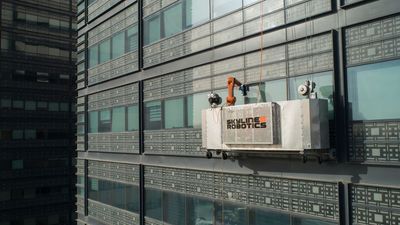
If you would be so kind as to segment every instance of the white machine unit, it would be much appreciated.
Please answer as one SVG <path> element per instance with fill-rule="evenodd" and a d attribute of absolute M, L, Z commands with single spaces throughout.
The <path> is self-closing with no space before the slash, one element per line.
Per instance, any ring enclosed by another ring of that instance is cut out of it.
<path fill-rule="evenodd" d="M 291 152 L 304 153 L 305 150 L 316 150 L 329 149 L 328 101 L 324 99 L 305 99 L 301 100 L 295 100 L 252 104 L 224 107 L 219 107 L 202 110 L 202 145 L 209 151 L 221 151 L 225 152 L 234 151 L 259 152 L 261 151 L 278 152 Z"/>

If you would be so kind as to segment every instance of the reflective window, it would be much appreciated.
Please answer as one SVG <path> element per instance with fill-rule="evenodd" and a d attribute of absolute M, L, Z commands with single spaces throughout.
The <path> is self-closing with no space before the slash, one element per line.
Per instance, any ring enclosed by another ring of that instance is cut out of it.
<path fill-rule="evenodd" d="M 26 129 L 25 132 L 25 139 L 36 139 L 36 130 L 32 129 Z"/>
<path fill-rule="evenodd" d="M 287 87 L 285 78 L 280 80 L 268 81 L 265 84 L 265 98 L 267 102 L 282 101 L 287 100 Z"/>
<path fill-rule="evenodd" d="M 125 131 L 125 107 L 119 107 L 117 108 L 113 108 L 112 111 L 112 127 L 111 131 L 114 132 L 121 132 Z"/>
<path fill-rule="evenodd" d="M 293 220 L 292 224 L 295 225 L 335 225 L 338 223 L 324 221 L 317 219 L 303 218 L 297 217 L 295 217 L 291 220 Z"/>
<path fill-rule="evenodd" d="M 96 45 L 89 48 L 89 68 L 97 65 L 98 63 L 98 46 Z"/>
<path fill-rule="evenodd" d="M 161 129 L 162 127 L 162 116 L 161 105 L 161 101 L 151 101 L 153 102 L 149 102 L 145 103 L 145 107 L 144 111 L 145 115 L 145 129 L 153 130 L 156 129 Z"/>
<path fill-rule="evenodd" d="M 289 214 L 274 212 L 260 209 L 256 208 L 258 209 L 252 209 L 250 213 L 250 225 L 287 225 L 291 224 L 290 220 L 290 216 Z"/>
<path fill-rule="evenodd" d="M 67 103 L 60 103 L 60 111 L 66 112 L 69 111 L 69 104 Z"/>
<path fill-rule="evenodd" d="M 202 116 L 201 118 L 202 110 L 205 109 L 210 108 L 210 106 L 208 100 L 208 94 L 210 93 L 206 92 L 208 93 L 202 93 L 194 94 L 190 96 L 187 97 L 187 109 L 188 123 L 188 127 L 199 128 L 201 128 L 201 124 Z"/>
<path fill-rule="evenodd" d="M 242 7 L 242 0 L 232 0 L 228 1 L 224 0 L 213 0 L 213 18 L 218 17 L 233 11 Z"/>
<path fill-rule="evenodd" d="M 155 189 L 147 188 L 145 190 L 145 216 L 148 217 L 162 221 L 162 211 L 163 213 L 162 206 L 162 192 L 163 191 Z"/>
<path fill-rule="evenodd" d="M 214 224 L 214 202 L 210 200 L 205 199 L 196 197 L 187 197 L 186 200 L 186 210 L 187 220 L 186 225 L 199 225 Z"/>
<path fill-rule="evenodd" d="M 260 1 L 258 0 L 243 0 L 244 2 L 245 7 L 247 5 L 249 5 L 253 3 Z"/>
<path fill-rule="evenodd" d="M 89 133 L 97 133 L 98 131 L 98 112 L 96 111 L 92 112 L 89 112 Z"/>
<path fill-rule="evenodd" d="M 109 109 L 104 110 L 100 111 L 99 129 L 99 132 L 110 132 L 111 130 L 111 113 Z"/>
<path fill-rule="evenodd" d="M 209 1 L 187 0 L 186 1 L 186 7 L 185 11 L 186 15 L 186 26 L 189 27 L 208 21 L 210 18 L 210 8 Z"/>
<path fill-rule="evenodd" d="M 13 108 L 16 109 L 23 109 L 24 107 L 24 101 L 20 100 L 13 100 L 12 105 Z"/>
<path fill-rule="evenodd" d="M 0 103 L 0 107 L 3 108 L 11 108 L 11 99 L 1 99 Z"/>
<path fill-rule="evenodd" d="M 182 22 L 182 5 L 183 4 L 179 3 L 165 10 L 163 14 L 164 16 L 164 33 L 165 37 L 168 37 L 173 35 L 182 31 L 183 27 Z"/>
<path fill-rule="evenodd" d="M 173 99 L 165 100 L 165 105 L 164 109 L 165 113 L 165 127 L 166 129 L 173 128 L 181 128 L 185 126 L 184 119 L 185 119 L 184 110 L 184 98 L 179 98 L 177 99 Z"/>
<path fill-rule="evenodd" d="M 106 40 L 99 44 L 99 63 L 103 63 L 110 60 L 110 40 Z"/>
<path fill-rule="evenodd" d="M 245 206 L 226 202 L 223 203 L 219 202 L 216 205 L 216 220 L 218 225 L 226 224 L 235 225 L 246 225 L 248 220 L 247 209 Z"/>
<path fill-rule="evenodd" d="M 127 114 L 128 122 L 128 126 L 127 130 L 130 131 L 140 130 L 139 129 L 139 110 L 137 105 L 135 105 L 127 108 L 127 110 L 128 116 Z"/>
<path fill-rule="evenodd" d="M 18 140 L 23 139 L 23 135 L 24 131 L 22 130 L 13 130 L 12 133 L 12 139 L 14 140 Z"/>
<path fill-rule="evenodd" d="M 186 225 L 185 222 L 185 196 L 181 194 L 170 192 L 164 192 L 163 198 L 164 216 L 164 220 L 162 221 L 169 223 L 169 224 L 180 225 Z"/>
<path fill-rule="evenodd" d="M 48 108 L 47 103 L 48 102 L 40 101 L 38 102 L 37 103 L 37 107 L 38 109 L 47 110 L 47 106 Z"/>
<path fill-rule="evenodd" d="M 29 110 L 32 111 L 36 110 L 36 102 L 34 101 L 26 101 L 25 104 L 25 110 Z"/>
<path fill-rule="evenodd" d="M 138 28 L 137 26 L 133 26 L 129 28 L 128 28 L 126 36 L 127 37 L 126 44 L 126 51 L 129 52 L 134 51 L 138 49 Z"/>
<path fill-rule="evenodd" d="M 51 111 L 59 111 L 59 103 L 55 102 L 50 102 L 48 106 L 48 110 Z"/>
<path fill-rule="evenodd" d="M 347 74 L 348 92 L 349 110 L 353 120 L 367 120 L 390 119 L 396 119 L 400 118 L 400 105 L 396 104 L 398 95 L 400 97 L 400 90 L 399 86 L 400 82 L 400 60 L 394 60 L 396 61 L 391 61 L 348 68 Z"/>
<path fill-rule="evenodd" d="M 23 160 L 12 160 L 12 168 L 13 170 L 22 169 L 24 168 Z"/>
<path fill-rule="evenodd" d="M 120 32 L 112 37 L 112 59 L 118 58 L 118 57 L 122 56 L 125 52 L 125 32 Z"/>
<path fill-rule="evenodd" d="M 137 213 L 139 212 L 139 189 L 137 186 L 115 182 L 97 179 L 89 178 L 89 199 L 91 199 L 112 206 L 122 209 Z"/>
<path fill-rule="evenodd" d="M 289 81 L 290 95 L 290 99 L 302 99 L 306 97 L 300 95 L 297 90 L 299 89 L 297 88 L 307 80 L 313 81 L 316 85 L 316 89 L 315 90 L 318 96 L 318 98 L 323 99 L 327 99 L 328 101 L 328 106 L 329 118 L 333 120 L 333 81 L 332 72 L 322 72 L 324 73 L 320 73 L 302 76 L 298 77 L 290 78 Z"/>
<path fill-rule="evenodd" d="M 150 44 L 154 42 L 159 40 L 161 38 L 160 25 L 160 17 L 161 16 L 157 15 L 152 17 L 151 18 L 144 21 L 144 39 L 145 45 Z"/>
<path fill-rule="evenodd" d="M 82 12 L 83 10 L 84 12 L 85 6 L 85 2 L 84 1 L 80 3 L 77 8 L 78 9 L 78 13 Z"/>

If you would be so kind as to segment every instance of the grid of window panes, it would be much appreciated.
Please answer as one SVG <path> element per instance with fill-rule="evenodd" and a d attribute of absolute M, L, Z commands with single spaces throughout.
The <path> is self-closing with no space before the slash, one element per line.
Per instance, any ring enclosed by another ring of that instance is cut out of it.
<path fill-rule="evenodd" d="M 393 43 L 400 37 L 400 25 L 396 22 L 400 19 L 399 15 L 391 17 L 348 28 L 347 27 L 345 35 L 346 47 L 347 80 L 349 131 L 349 157 L 351 161 L 366 161 L 372 163 L 387 162 L 396 163 L 400 163 L 400 156 L 398 152 L 398 147 L 400 143 L 398 128 L 400 124 L 400 108 L 396 103 L 396 96 L 400 95 L 400 90 L 397 85 L 400 81 L 399 73 L 400 69 L 399 50 L 393 47 Z"/>

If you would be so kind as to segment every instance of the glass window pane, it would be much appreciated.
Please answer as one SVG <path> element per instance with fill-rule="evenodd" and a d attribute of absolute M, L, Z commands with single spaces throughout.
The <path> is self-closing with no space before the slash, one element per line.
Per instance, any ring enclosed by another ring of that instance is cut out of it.
<path fill-rule="evenodd" d="M 67 103 L 60 103 L 60 111 L 66 112 L 69 111 L 69 104 Z"/>
<path fill-rule="evenodd" d="M 161 16 L 157 15 L 149 19 L 144 21 L 144 37 L 145 45 L 147 45 L 159 40 L 160 40 L 161 36 L 160 23 L 160 17 Z"/>
<path fill-rule="evenodd" d="M 350 68 L 348 68 L 347 79 L 348 77 L 348 93 L 349 109 L 353 120 L 367 120 L 390 119 L 400 119 L 400 105 L 396 104 L 398 95 L 400 97 L 400 90 L 399 86 L 400 82 L 400 60 L 386 62 L 366 65 Z"/>
<path fill-rule="evenodd" d="M 121 33 L 114 35 L 112 39 L 112 58 L 114 59 L 121 56 L 125 53 L 125 32 L 121 32 Z"/>
<path fill-rule="evenodd" d="M 214 203 L 213 201 L 200 198 L 196 197 L 187 197 L 186 203 L 187 213 L 187 220 L 186 225 L 199 225 L 199 224 L 203 225 L 210 224 L 214 224 Z"/>
<path fill-rule="evenodd" d="M 3 108 L 11 108 L 11 99 L 1 99 L 0 103 L 0 107 Z"/>
<path fill-rule="evenodd" d="M 18 169 L 22 169 L 24 168 L 23 161 L 24 160 L 12 160 L 12 168 L 13 170 Z"/>
<path fill-rule="evenodd" d="M 99 63 L 103 63 L 110 60 L 110 40 L 107 40 L 100 43 L 99 48 L 100 55 L 99 59 L 100 59 Z"/>
<path fill-rule="evenodd" d="M 138 46 L 138 30 L 137 26 L 133 26 L 129 28 L 128 27 L 127 33 L 126 50 L 126 52 L 129 52 L 137 50 Z"/>
<path fill-rule="evenodd" d="M 161 129 L 162 127 L 161 119 L 162 117 L 161 105 L 161 101 L 152 101 L 154 102 L 149 102 L 145 103 L 145 129 L 153 130 L 156 129 Z"/>
<path fill-rule="evenodd" d="M 210 18 L 210 8 L 209 1 L 190 0 L 186 0 L 186 11 L 185 9 L 186 15 L 186 26 L 188 27 L 202 23 L 208 21 Z"/>
<path fill-rule="evenodd" d="M 34 101 L 26 101 L 25 104 L 25 110 L 34 110 L 32 111 L 36 110 L 36 102 Z"/>
<path fill-rule="evenodd" d="M 98 46 L 96 45 L 89 48 L 89 68 L 90 68 L 97 65 L 98 63 Z"/>
<path fill-rule="evenodd" d="M 242 225 L 247 225 L 248 215 L 247 209 L 245 206 L 231 203 L 225 202 L 224 203 L 218 202 L 215 207 L 216 207 L 216 216 L 217 224 L 221 224 Z"/>
<path fill-rule="evenodd" d="M 221 106 L 225 104 L 226 103 L 226 99 L 228 95 L 228 93 L 227 89 L 219 89 L 221 90 L 216 90 L 215 93 L 216 93 L 221 97 L 222 101 L 222 103 L 218 106 Z M 245 103 L 245 97 L 241 95 L 236 86 L 235 93 L 236 101 L 235 105 L 241 105 Z"/>
<path fill-rule="evenodd" d="M 290 99 L 294 100 L 295 99 L 302 99 L 307 97 L 305 97 L 300 95 L 297 90 L 298 90 L 299 85 L 303 84 L 307 80 L 313 81 L 316 85 L 316 89 L 315 89 L 319 99 L 328 99 L 328 108 L 329 118 L 333 120 L 333 81 L 332 72 L 322 72 L 324 73 L 320 73 L 308 75 L 297 77 L 291 78 L 289 79 L 290 93 Z"/>
<path fill-rule="evenodd" d="M 24 107 L 24 101 L 20 100 L 13 100 L 13 105 L 12 105 L 14 109 L 23 109 Z"/>
<path fill-rule="evenodd" d="M 172 7 L 171 7 L 164 11 L 164 29 L 165 37 L 168 37 L 173 35 L 182 31 L 182 4 L 180 3 L 176 5 Z"/>
<path fill-rule="evenodd" d="M 318 219 L 302 218 L 298 217 L 294 217 L 293 220 L 293 225 L 334 225 L 338 223 L 333 222 L 323 221 Z"/>
<path fill-rule="evenodd" d="M 286 225 L 291 224 L 290 221 L 290 215 L 288 214 L 275 212 L 259 209 L 252 209 L 251 212 L 250 221 L 250 225 Z"/>
<path fill-rule="evenodd" d="M 139 110 L 137 105 L 132 106 L 128 107 L 128 131 L 134 131 L 139 129 Z"/>
<path fill-rule="evenodd" d="M 43 109 L 47 110 L 47 106 L 48 108 L 47 103 L 48 102 L 39 101 L 37 104 L 37 108 Z"/>
<path fill-rule="evenodd" d="M 111 130 L 111 113 L 109 109 L 105 110 L 100 111 L 100 119 L 99 128 L 99 132 L 110 132 Z"/>
<path fill-rule="evenodd" d="M 98 112 L 96 111 L 92 111 L 94 112 L 89 112 L 89 133 L 97 133 L 98 131 Z"/>
<path fill-rule="evenodd" d="M 23 139 L 23 132 L 24 134 L 23 130 L 13 130 L 12 133 L 12 139 L 15 140 Z"/>
<path fill-rule="evenodd" d="M 247 6 L 245 5 L 250 5 L 251 4 L 260 1 L 258 0 L 244 0 L 244 5 Z"/>
<path fill-rule="evenodd" d="M 164 203 L 164 218 L 163 216 L 164 221 L 170 224 L 179 225 L 186 225 L 185 222 L 185 196 L 181 194 L 170 192 L 164 192 L 163 205 Z"/>
<path fill-rule="evenodd" d="M 163 191 L 155 189 L 147 188 L 145 190 L 145 216 L 148 217 L 159 220 L 161 221 L 162 219 L 162 192 Z"/>
<path fill-rule="evenodd" d="M 223 15 L 240 8 L 242 7 L 242 0 L 229 0 L 231 1 L 223 0 L 214 0 L 213 3 L 213 18 L 218 17 Z"/>
<path fill-rule="evenodd" d="M 119 107 L 117 108 L 113 108 L 112 111 L 112 132 L 121 132 L 125 131 L 125 107 Z"/>
<path fill-rule="evenodd" d="M 210 105 L 208 101 L 208 94 L 210 93 L 200 93 L 196 94 L 191 95 L 193 96 L 188 96 L 187 101 L 188 124 L 188 127 L 201 128 L 201 124 L 202 116 L 201 118 L 202 110 L 205 109 L 210 108 Z"/>
<path fill-rule="evenodd" d="M 25 139 L 36 139 L 36 130 L 32 129 L 26 129 L 25 132 Z"/>
<path fill-rule="evenodd" d="M 265 98 L 267 102 L 283 101 L 287 100 L 287 89 L 286 80 L 284 79 L 280 80 L 268 81 L 265 83 Z"/>
<path fill-rule="evenodd" d="M 180 128 L 184 127 L 184 117 L 185 119 L 184 112 L 184 99 L 182 98 L 178 98 L 180 99 L 175 99 L 165 100 L 165 105 L 164 109 L 165 113 L 165 127 L 166 129 L 173 128 Z"/>
<path fill-rule="evenodd" d="M 59 104 L 56 102 L 50 102 L 49 105 L 49 111 L 59 111 Z"/>

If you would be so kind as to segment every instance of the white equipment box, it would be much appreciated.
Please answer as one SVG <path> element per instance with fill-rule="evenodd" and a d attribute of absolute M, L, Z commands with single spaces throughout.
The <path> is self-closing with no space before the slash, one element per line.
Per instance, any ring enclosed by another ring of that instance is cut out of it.
<path fill-rule="evenodd" d="M 304 152 L 304 150 L 310 150 L 329 149 L 328 101 L 324 99 L 305 99 L 301 100 L 296 100 L 242 105 L 227 107 L 221 107 L 206 109 L 202 111 L 202 146 L 208 150 L 235 151 L 247 151 L 252 152 L 265 151 L 296 152 Z"/>

